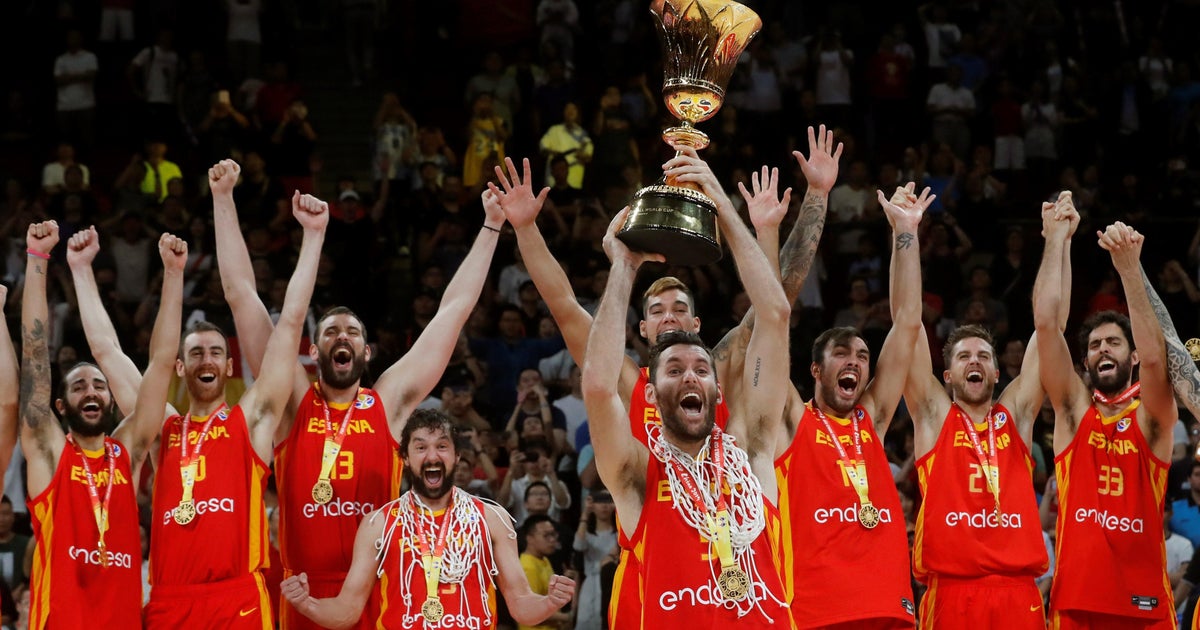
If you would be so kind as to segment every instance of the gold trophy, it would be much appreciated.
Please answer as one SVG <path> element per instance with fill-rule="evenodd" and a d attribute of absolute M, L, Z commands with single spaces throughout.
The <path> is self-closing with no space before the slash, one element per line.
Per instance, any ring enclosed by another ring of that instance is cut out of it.
<path fill-rule="evenodd" d="M 663 54 L 665 76 L 663 94 L 667 109 L 681 124 L 663 131 L 662 138 L 669 146 L 689 146 L 699 151 L 709 144 L 708 136 L 693 126 L 714 116 L 723 104 L 725 89 L 739 56 L 761 27 L 762 21 L 755 12 L 741 4 L 727 0 L 653 0 L 650 7 L 658 28 Z M 632 249 L 663 254 L 669 264 L 702 265 L 719 260 L 722 254 L 715 203 L 694 184 L 669 181 L 664 177 L 654 184 L 643 188 L 634 195 L 628 216 L 617 236 Z"/>

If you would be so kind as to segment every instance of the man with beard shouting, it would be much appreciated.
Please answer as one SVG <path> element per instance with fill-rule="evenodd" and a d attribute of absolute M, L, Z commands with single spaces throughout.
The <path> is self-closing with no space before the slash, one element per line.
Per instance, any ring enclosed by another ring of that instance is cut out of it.
<path fill-rule="evenodd" d="M 941 381 L 933 376 L 928 338 L 921 331 L 905 389 L 905 400 L 914 422 L 914 452 L 923 501 L 918 517 L 913 556 L 913 575 L 929 587 L 918 614 L 921 629 L 982 628 L 1045 628 L 1045 612 L 1035 579 L 1046 572 L 1048 563 L 1032 480 L 1032 430 L 1044 397 L 1037 373 L 1038 351 L 1033 338 L 1023 359 L 1021 373 L 994 400 L 994 390 L 999 378 L 999 363 L 989 330 L 968 324 L 951 331 L 942 350 L 945 368 Z M 1064 237 L 1074 230 L 1079 215 L 1063 204 L 1044 204 L 1043 216 L 1058 214 Z M 1050 311 L 1053 335 L 1066 323 L 1066 308 Z M 1051 275 L 1055 291 L 1069 293 L 1069 280 Z"/>
<path fill-rule="evenodd" d="M 716 628 L 734 624 L 753 628 L 792 624 L 790 612 L 784 600 L 777 561 L 779 491 L 774 475 L 775 423 L 780 421 L 787 396 L 788 363 L 787 334 L 790 309 L 776 273 L 745 227 L 706 164 L 688 147 L 664 165 L 667 177 L 697 184 L 717 203 L 718 218 L 755 310 L 743 373 L 730 376 L 741 381 L 740 396 L 729 400 L 728 434 L 715 424 L 716 407 L 721 397 L 713 355 L 693 331 L 661 332 L 651 356 L 645 399 L 657 407 L 662 423 L 647 423 L 647 446 L 629 432 L 629 416 L 618 385 L 624 359 L 620 343 L 629 296 L 638 269 L 644 261 L 662 259 L 661 255 L 631 252 L 615 235 L 629 212 L 625 209 L 614 218 L 602 243 L 613 264 L 584 355 L 583 390 L 599 474 L 614 498 L 623 532 L 636 564 L 644 595 L 640 621 L 627 627 Z"/>
<path fill-rule="evenodd" d="M 519 559 L 511 518 L 504 510 L 454 487 L 451 474 L 458 460 L 457 431 L 451 419 L 437 410 L 414 410 L 402 430 L 400 441 L 410 490 L 364 519 L 353 541 L 354 559 L 345 581 L 336 597 L 315 598 L 305 572 L 285 579 L 281 588 L 283 597 L 297 611 L 323 628 L 344 629 L 358 625 L 369 595 L 377 581 L 382 581 L 386 605 L 378 621 L 380 628 L 466 628 L 487 630 L 496 628 L 495 575 L 511 616 L 523 626 L 538 625 L 571 600 L 575 582 L 557 574 L 550 579 L 547 596 L 533 593 Z"/>
<path fill-rule="evenodd" d="M 53 403 L 68 425 L 66 435 L 52 416 L 46 285 L 50 254 L 59 237 L 57 223 L 50 221 L 31 225 L 27 234 L 27 266 L 22 306 L 21 443 L 27 463 L 26 476 L 36 542 L 30 593 L 30 628 L 141 628 L 142 602 L 141 556 L 133 468 L 151 446 L 162 412 L 170 381 L 170 367 L 175 357 L 182 301 L 183 269 L 188 249 L 183 241 L 165 233 L 158 243 L 164 266 L 161 304 L 152 335 L 149 367 L 136 396 L 140 402 L 109 438 L 104 433 L 114 408 L 106 377 L 95 365 L 80 362 L 62 376 L 62 397 Z"/>
<path fill-rule="evenodd" d="M 328 205 L 314 197 L 296 192 L 292 200 L 293 214 L 303 228 L 303 240 L 278 323 L 270 335 L 260 376 L 231 409 L 224 399 L 225 381 L 233 372 L 226 338 L 214 324 L 195 323 L 182 337 L 176 371 L 187 387 L 191 409 L 164 421 L 155 454 L 156 467 L 151 528 L 151 597 L 143 618 L 147 630 L 205 627 L 270 629 L 274 626 L 263 571 L 268 561 L 267 522 L 263 498 L 272 457 L 272 436 L 283 415 L 293 374 L 291 369 L 314 284 L 328 217 Z M 139 402 L 159 411 L 166 405 L 165 390 L 161 398 Z"/>
<path fill-rule="evenodd" d="M 1051 594 L 1053 628 L 1175 628 L 1175 614 L 1169 579 L 1165 568 L 1162 510 L 1177 411 L 1167 373 L 1165 341 L 1142 279 L 1139 262 L 1144 236 L 1119 221 L 1100 234 L 1100 246 L 1110 253 L 1126 295 L 1130 317 L 1109 311 L 1094 314 L 1081 326 L 1080 337 L 1088 383 L 1076 375 L 1065 339 L 1054 331 L 1049 317 L 1068 296 L 1046 285 L 1044 276 L 1054 279 L 1065 267 L 1069 238 L 1062 223 L 1043 220 L 1046 245 L 1042 270 L 1034 290 L 1034 311 L 1041 362 L 1040 376 L 1055 411 L 1055 444 L 1059 499 L 1056 569 Z"/>
<path fill-rule="evenodd" d="M 484 192 L 485 221 L 471 249 L 444 293 L 438 312 L 407 353 L 381 374 L 371 390 L 361 386 L 361 378 L 371 355 L 362 321 L 349 308 L 337 307 L 321 316 L 309 354 L 319 364 L 318 383 L 312 384 L 300 363 L 291 356 L 292 388 L 287 410 L 274 436 L 280 511 L 280 549 L 286 577 L 305 571 L 315 597 L 336 596 L 352 563 L 354 536 L 363 517 L 398 495 L 401 464 L 396 442 L 410 414 L 437 384 L 455 346 L 460 331 L 479 297 L 505 217 L 492 193 Z M 232 193 L 241 168 L 232 160 L 224 160 L 210 168 L 209 179 L 213 195 L 218 261 L 226 297 L 232 310 L 243 354 L 256 376 L 264 366 L 264 345 L 273 325 L 257 293 L 250 256 L 239 229 Z M 315 627 L 281 601 L 281 627 L 288 630 Z M 373 599 L 361 621 L 361 628 L 374 627 L 379 602 Z"/>

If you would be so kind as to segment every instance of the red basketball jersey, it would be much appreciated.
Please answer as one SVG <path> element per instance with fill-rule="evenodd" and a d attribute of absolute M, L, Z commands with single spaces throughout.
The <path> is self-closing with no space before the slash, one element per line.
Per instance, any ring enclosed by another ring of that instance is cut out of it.
<path fill-rule="evenodd" d="M 880 525 L 866 530 L 858 521 L 859 499 L 832 439 L 839 440 L 851 460 L 856 457 L 851 420 L 827 416 L 835 435 L 831 436 L 810 405 L 806 405 L 792 443 L 775 464 L 780 493 L 779 511 L 783 520 L 781 554 L 785 591 L 798 627 L 809 628 L 876 618 L 895 618 L 912 624 L 916 607 L 909 575 L 909 558 L 904 515 L 884 447 L 875 432 L 871 419 L 861 407 L 855 408 L 866 467 L 871 502 L 880 512 Z M 834 605 L 848 593 L 854 593 L 852 603 Z M 860 588 L 865 576 L 870 576 L 871 589 Z"/>
<path fill-rule="evenodd" d="M 1165 568 L 1165 546 L 1162 513 L 1169 465 L 1153 455 L 1135 417 L 1139 399 L 1115 417 L 1103 418 L 1094 404 L 1086 412 L 1070 445 L 1055 458 L 1059 492 L 1058 533 L 1056 548 L 1056 569 L 1050 597 L 1053 610 L 1076 610 L 1149 619 L 1174 618 L 1172 591 Z"/>
<path fill-rule="evenodd" d="M 64 448 L 54 475 L 46 489 L 28 502 L 36 543 L 30 588 L 30 626 L 31 630 L 94 628 L 140 628 L 141 622 L 142 589 L 140 540 L 138 529 L 138 513 L 128 451 L 116 440 L 105 438 L 114 456 L 112 474 L 104 451 L 84 453 L 102 503 L 110 483 L 112 487 L 105 538 L 107 566 L 103 566 L 98 547 L 99 532 L 93 509 L 83 457 L 69 441 Z"/>
<path fill-rule="evenodd" d="M 481 540 L 478 563 L 469 568 L 461 583 L 439 583 L 438 601 L 443 605 L 444 615 L 437 624 L 429 624 L 421 614 L 427 591 L 416 534 L 403 535 L 399 526 L 392 529 L 402 509 L 412 509 L 403 497 L 370 517 L 384 519 L 384 540 L 388 546 L 383 561 L 383 570 L 378 582 L 382 596 L 378 619 L 371 620 L 371 628 L 415 628 L 429 630 L 444 628 L 491 630 L 497 626 L 496 596 L 495 587 L 489 573 L 494 564 L 491 554 L 490 540 Z M 484 537 L 490 536 L 486 523 L 484 504 L 478 498 L 459 492 L 456 500 L 468 499 L 482 523 L 481 530 Z M 445 522 L 445 511 L 434 512 L 434 525 L 440 529 Z M 395 532 L 392 537 L 387 536 L 390 530 Z M 402 581 L 406 584 L 406 589 L 401 588 Z"/>
<path fill-rule="evenodd" d="M 150 574 L 152 585 L 195 585 L 237 578 L 265 568 L 268 563 L 267 521 L 263 499 L 269 469 L 253 449 L 244 415 L 240 405 L 218 412 L 202 445 L 194 490 L 195 518 L 183 526 L 174 521 L 174 509 L 179 505 L 183 492 L 180 469 L 183 416 L 173 416 L 164 422 L 157 461 L 153 501 Z M 207 419 L 192 417 L 186 439 L 190 455 Z"/>
<path fill-rule="evenodd" d="M 648 464 L 645 498 L 640 520 L 630 541 L 630 551 L 640 568 L 643 604 L 640 611 L 640 620 L 621 628 L 684 628 L 688 630 L 723 629 L 734 623 L 739 628 L 791 627 L 791 615 L 786 602 L 777 564 L 781 525 L 777 508 L 763 498 L 766 526 L 751 545 L 754 568 L 762 583 L 756 591 L 758 605 L 739 618 L 737 609 L 725 607 L 714 577 L 714 570 L 719 571 L 719 560 L 710 551 L 710 544 L 696 529 L 687 524 L 675 507 L 665 464 L 651 455 Z M 723 492 L 730 501 L 727 484 Z M 625 575 L 622 579 L 631 583 L 631 576 Z"/>
<path fill-rule="evenodd" d="M 647 423 L 661 423 L 661 418 L 658 413 L 657 407 L 649 403 L 645 397 L 645 387 L 648 382 L 648 368 L 640 368 L 639 377 L 631 393 L 630 402 L 630 426 L 633 436 L 643 445 L 648 444 L 647 432 L 645 427 Z M 729 414 L 723 395 L 715 408 L 715 424 L 723 430 L 726 428 Z"/>
<path fill-rule="evenodd" d="M 970 422 L 983 452 L 988 455 L 991 445 L 988 429 L 980 430 L 957 404 L 952 404 L 934 447 L 917 462 L 920 488 L 924 499 L 917 519 L 913 555 L 914 577 L 927 584 L 931 575 L 959 578 L 978 578 L 991 575 L 1036 577 L 1046 573 L 1049 561 L 1044 543 L 1032 479 L 1033 460 L 1017 429 L 1012 413 L 1000 404 L 993 405 L 989 416 L 994 432 L 996 456 L 987 459 L 995 462 L 999 477 L 1000 513 L 996 516 L 996 499 L 989 488 L 985 469 L 975 448 L 975 442 L 966 431 Z"/>

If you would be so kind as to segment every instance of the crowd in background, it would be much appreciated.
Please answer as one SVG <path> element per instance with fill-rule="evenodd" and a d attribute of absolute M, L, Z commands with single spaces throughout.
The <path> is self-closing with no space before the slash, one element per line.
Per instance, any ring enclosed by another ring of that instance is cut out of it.
<path fill-rule="evenodd" d="M 25 0 L 0 7 L 6 25 L 23 35 L 0 38 L 0 178 L 0 274 L 10 288 L 22 282 L 25 226 L 45 218 L 57 219 L 63 238 L 96 224 L 104 242 L 95 273 L 126 352 L 144 367 L 157 297 L 156 234 L 170 231 L 189 240 L 184 316 L 234 329 L 215 263 L 206 167 L 229 156 L 244 167 L 234 196 L 262 299 L 277 313 L 300 244 L 289 215 L 293 189 L 329 200 L 333 214 L 310 311 L 313 319 L 331 305 L 351 306 L 367 325 L 376 375 L 404 354 L 429 321 L 483 218 L 480 195 L 504 157 L 531 158 L 537 178 L 552 189 L 538 223 L 586 308 L 595 309 L 608 274 L 600 239 L 610 219 L 640 186 L 655 182 L 669 151 L 658 135 L 671 121 L 660 102 L 661 59 L 646 0 L 464 0 L 429 4 L 403 0 L 38 1 Z M 912 180 L 939 195 L 923 227 L 924 317 L 935 369 L 941 372 L 941 340 L 956 325 L 979 323 L 996 333 L 1002 388 L 1017 375 L 1033 324 L 1030 297 L 1041 248 L 1039 207 L 1058 190 L 1071 190 L 1084 222 L 1073 247 L 1072 325 L 1095 311 L 1125 307 L 1109 258 L 1087 235 L 1116 218 L 1136 226 L 1148 239 L 1144 265 L 1185 340 L 1200 328 L 1200 51 L 1190 30 L 1200 19 L 1200 5 L 1182 0 L 1102 3 L 947 1 L 928 3 L 749 1 L 765 25 L 738 63 L 719 114 L 701 127 L 713 140 L 703 153 L 737 205 L 745 207 L 736 185 L 764 164 L 777 167 L 797 209 L 806 185 L 790 151 L 806 149 L 805 129 L 825 123 L 845 146 L 818 259 L 793 312 L 792 380 L 810 396 L 809 347 L 828 325 L 857 326 L 876 352 L 889 327 L 887 226 L 874 194 Z M 617 541 L 611 498 L 598 489 L 576 369 L 508 234 L 504 233 L 488 283 L 430 404 L 470 427 L 455 483 L 507 506 L 522 528 L 522 549 L 584 576 L 573 627 L 599 628 Z M 1200 471 L 1190 463 L 1200 430 L 1184 409 L 1176 440 L 1168 571 L 1187 596 L 1192 545 L 1200 546 Z M 698 268 L 656 268 L 654 275 L 676 275 L 693 290 L 703 338 L 714 344 L 750 306 L 728 259 Z M 89 355 L 61 250 L 53 267 L 51 356 L 60 370 Z M 0 503 L 0 574 L 10 588 L 26 578 L 19 462 L 8 477 L 9 503 Z M 886 440 L 911 529 L 918 501 L 910 426 L 902 406 Z M 1048 540 L 1053 533 L 1052 413 L 1047 407 L 1035 429 L 1035 479 Z M 308 95 L 320 92 L 338 99 L 379 101 L 374 117 L 360 120 L 308 109 Z M 364 136 L 358 156 L 331 169 L 324 137 L 342 132 Z M 647 353 L 631 311 L 628 352 Z"/>

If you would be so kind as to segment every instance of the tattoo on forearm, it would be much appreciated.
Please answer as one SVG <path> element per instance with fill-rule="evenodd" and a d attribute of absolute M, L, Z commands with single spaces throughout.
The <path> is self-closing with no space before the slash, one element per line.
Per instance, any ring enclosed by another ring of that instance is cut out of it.
<path fill-rule="evenodd" d="M 907 232 L 896 235 L 896 249 L 897 251 L 909 249 L 910 248 L 915 237 L 912 233 Z"/>
<path fill-rule="evenodd" d="M 761 357 L 755 359 L 756 360 L 753 381 L 753 386 L 757 387 L 759 383 L 762 361 Z"/>
<path fill-rule="evenodd" d="M 825 222 L 827 200 L 825 196 L 811 192 L 806 195 L 801 207 L 797 221 L 780 253 L 782 282 L 789 300 L 794 300 L 808 274 L 815 256 Z"/>
<path fill-rule="evenodd" d="M 1143 269 L 1142 271 L 1142 281 L 1152 308 L 1163 332 L 1167 353 L 1167 371 L 1178 398 L 1194 414 L 1200 413 L 1200 374 L 1177 333 L 1169 312 L 1150 282 Z"/>
<path fill-rule="evenodd" d="M 22 327 L 23 335 L 23 363 L 21 374 L 19 400 L 20 414 L 28 427 L 35 427 L 47 421 L 49 414 L 50 380 L 49 359 L 46 343 L 46 334 L 44 320 L 36 319 L 30 328 Z"/>

